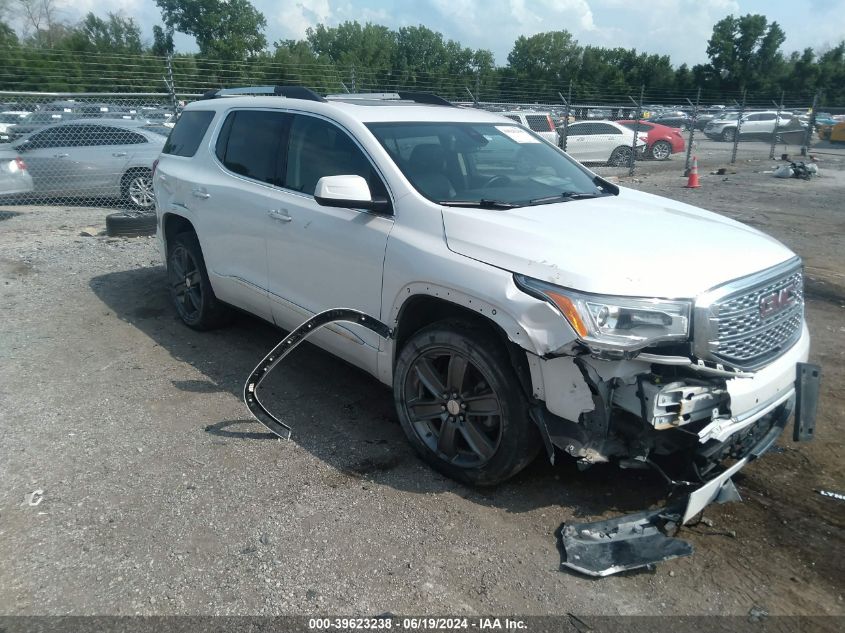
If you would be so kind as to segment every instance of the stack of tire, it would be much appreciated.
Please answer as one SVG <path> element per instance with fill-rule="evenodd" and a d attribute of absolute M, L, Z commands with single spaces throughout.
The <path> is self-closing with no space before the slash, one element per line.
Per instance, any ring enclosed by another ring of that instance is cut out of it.
<path fill-rule="evenodd" d="M 110 236 L 132 237 L 153 235 L 156 231 L 157 223 L 154 201 L 152 194 L 152 172 L 146 169 L 129 171 L 124 177 L 122 185 L 123 198 L 130 207 L 124 211 L 110 214 L 106 218 L 106 233 Z"/>

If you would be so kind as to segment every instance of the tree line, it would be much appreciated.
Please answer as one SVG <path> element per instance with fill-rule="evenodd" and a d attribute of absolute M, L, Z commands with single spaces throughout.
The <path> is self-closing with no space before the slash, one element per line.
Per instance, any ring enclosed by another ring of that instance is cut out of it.
<path fill-rule="evenodd" d="M 674 66 L 670 57 L 627 49 L 582 45 L 565 29 L 517 37 L 504 65 L 498 67 L 490 50 L 469 48 L 422 25 L 391 29 L 383 25 L 350 21 L 334 26 L 318 25 L 308 30 L 305 39 L 266 42 L 266 18 L 247 0 L 155 0 L 162 13 L 162 24 L 154 27 L 152 42 L 144 40 L 136 20 L 113 12 L 101 17 L 91 12 L 74 25 L 58 19 L 54 0 L 0 0 L 0 53 L 5 61 L 0 71 L 0 90 L 163 92 L 167 56 L 171 56 L 175 87 L 178 92 L 194 93 L 219 86 L 296 83 L 324 92 L 414 89 L 434 92 L 456 100 L 558 101 L 558 92 L 570 92 L 578 101 L 626 101 L 643 87 L 650 102 L 678 102 L 701 91 L 703 101 L 730 103 L 746 90 L 751 101 L 768 102 L 786 91 L 788 101 L 808 101 L 820 90 L 827 106 L 845 106 L 845 41 L 824 50 L 807 49 L 787 54 L 782 48 L 786 38 L 781 26 L 762 15 L 728 16 L 717 22 L 707 43 L 707 64 Z M 195 54 L 177 53 L 173 45 L 174 31 L 194 36 L 199 52 Z M 19 34 L 9 26 L 13 15 L 24 28 Z"/>

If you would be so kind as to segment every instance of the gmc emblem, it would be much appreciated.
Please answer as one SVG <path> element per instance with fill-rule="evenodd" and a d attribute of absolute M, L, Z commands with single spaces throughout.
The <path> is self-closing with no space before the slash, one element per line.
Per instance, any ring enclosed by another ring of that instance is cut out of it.
<path fill-rule="evenodd" d="M 779 312 L 796 303 L 798 296 L 798 291 L 796 282 L 770 294 L 761 297 L 759 303 L 760 315 L 761 319 L 765 319 Z"/>

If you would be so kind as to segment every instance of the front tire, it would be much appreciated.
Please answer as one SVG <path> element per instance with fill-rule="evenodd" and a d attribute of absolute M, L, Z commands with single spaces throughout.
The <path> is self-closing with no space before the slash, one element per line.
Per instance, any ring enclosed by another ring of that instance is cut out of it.
<path fill-rule="evenodd" d="M 721 134 L 721 140 L 724 142 L 734 142 L 736 135 L 736 128 L 726 128 Z"/>
<path fill-rule="evenodd" d="M 176 235 L 169 249 L 167 264 L 168 279 L 173 303 L 182 321 L 188 326 L 197 330 L 208 330 L 227 325 L 231 318 L 231 309 L 216 298 L 210 283 L 198 239 L 194 233 L 188 232 Z"/>
<path fill-rule="evenodd" d="M 511 477 L 531 463 L 541 447 L 539 432 L 528 416 L 528 402 L 502 343 L 486 328 L 461 321 L 442 321 L 422 329 L 411 337 L 400 352 L 394 374 L 394 398 L 401 425 L 412 446 L 429 465 L 453 479 L 472 485 L 494 485 Z"/>

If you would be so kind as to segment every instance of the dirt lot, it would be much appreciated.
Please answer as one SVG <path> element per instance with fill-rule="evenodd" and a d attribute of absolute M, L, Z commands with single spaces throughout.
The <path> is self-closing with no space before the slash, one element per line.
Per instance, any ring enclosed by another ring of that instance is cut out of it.
<path fill-rule="evenodd" d="M 389 392 L 376 381 L 312 347 L 304 346 L 271 377 L 270 409 L 282 412 L 294 428 L 294 441 L 279 441 L 250 420 L 239 394 L 248 371 L 281 335 L 270 326 L 245 316 L 227 330 L 201 334 L 182 327 L 168 303 L 164 272 L 152 238 L 121 239 L 80 236 L 102 230 L 107 210 L 82 207 L 0 207 L 17 215 L 0 222 L 0 593 L 1 614 L 356 614 L 400 613 L 746 614 L 755 606 L 774 614 L 845 615 L 843 572 L 845 503 L 815 494 L 814 488 L 845 492 L 843 461 L 845 349 L 845 160 L 825 156 L 821 177 L 811 182 L 778 180 L 764 173 L 773 163 L 743 159 L 723 177 L 708 174 L 726 158 L 701 154 L 702 189 L 683 189 L 677 160 L 640 166 L 632 186 L 713 209 L 770 232 L 797 251 L 807 262 L 807 314 L 814 337 L 812 360 L 822 365 L 824 383 L 816 442 L 800 446 L 782 438 L 781 448 L 735 478 L 745 503 L 711 507 L 705 514 L 713 523 L 684 530 L 697 553 L 648 570 L 595 581 L 562 571 L 555 532 L 564 521 L 608 517 L 659 503 L 663 490 L 656 476 L 601 466 L 580 474 L 570 463 L 553 467 L 541 459 L 513 481 L 494 490 L 475 491 L 438 476 L 414 457 L 396 421 Z M 667 266 L 706 266 L 708 254 L 696 249 L 695 235 L 687 235 L 689 258 Z M 45 492 L 39 506 L 25 504 L 25 496 L 39 488 Z"/>

